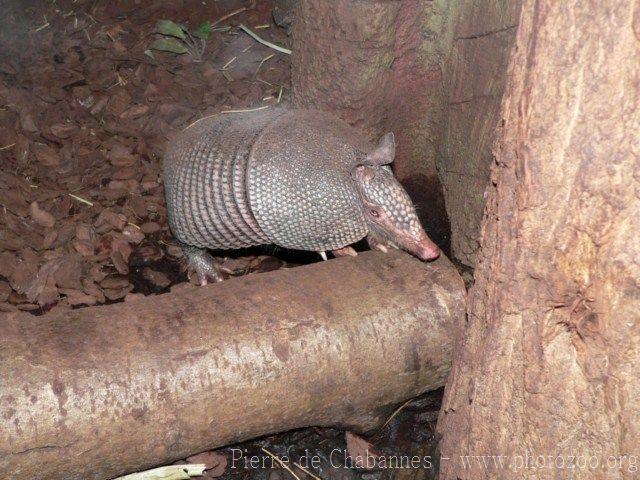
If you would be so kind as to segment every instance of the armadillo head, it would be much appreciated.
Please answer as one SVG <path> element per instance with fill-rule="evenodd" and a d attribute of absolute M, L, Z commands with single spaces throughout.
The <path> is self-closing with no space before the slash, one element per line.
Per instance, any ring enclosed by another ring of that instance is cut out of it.
<path fill-rule="evenodd" d="M 358 190 L 363 203 L 363 209 L 369 232 L 367 238 L 369 244 L 372 248 L 386 251 L 387 246 L 403 249 L 423 260 L 432 260 L 438 258 L 440 250 L 429 238 L 425 232 L 417 216 L 415 208 L 409 196 L 393 175 L 390 168 L 386 164 L 391 163 L 395 154 L 395 150 L 393 134 L 387 134 L 382 139 L 378 147 L 366 156 L 364 162 L 355 168 L 353 175 Z"/>

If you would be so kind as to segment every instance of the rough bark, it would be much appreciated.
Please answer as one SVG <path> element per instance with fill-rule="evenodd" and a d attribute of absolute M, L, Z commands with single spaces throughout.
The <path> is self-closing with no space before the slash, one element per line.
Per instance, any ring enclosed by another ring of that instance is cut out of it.
<path fill-rule="evenodd" d="M 426 264 L 398 251 L 386 255 L 373 252 L 299 268 L 249 276 L 217 284 L 119 304 L 35 317 L 24 314 L 8 314 L 0 319 L 0 419 L 0 477 L 16 479 L 102 479 L 182 458 L 191 454 L 260 435 L 310 425 L 340 425 L 359 430 L 372 428 L 388 417 L 390 405 L 444 384 L 451 363 L 452 333 L 463 320 L 465 291 L 458 273 L 445 258 Z"/>
<path fill-rule="evenodd" d="M 475 285 L 470 293 L 468 329 L 448 382 L 438 428 L 443 437 L 441 479 L 551 478 L 598 479 L 636 478 L 640 440 L 640 263 L 640 96 L 640 2 L 628 0 L 526 0 L 523 6 L 502 114 L 503 118 L 481 237 L 481 251 Z"/>
<path fill-rule="evenodd" d="M 396 136 L 396 156 L 394 172 L 418 205 L 430 236 L 437 240 L 448 235 L 449 229 L 440 185 L 436 170 L 436 158 L 444 133 L 446 105 L 446 82 L 443 77 L 444 54 L 450 50 L 451 34 L 451 12 L 457 3 L 445 0 L 404 0 L 400 1 L 372 0 L 305 0 L 298 4 L 293 32 L 292 79 L 294 102 L 299 107 L 329 110 L 369 134 L 371 140 L 376 140 L 383 134 L 392 130 Z"/>
<path fill-rule="evenodd" d="M 505 85 L 508 59 L 514 40 L 522 0 L 461 0 L 454 21 L 453 48 L 447 60 L 446 76 L 449 86 L 444 144 L 437 158 L 437 165 L 451 226 L 451 245 L 453 255 L 462 262 L 473 267 L 478 247 L 480 224 L 485 204 L 485 192 L 489 182 L 490 166 L 493 160 L 492 150 L 499 119 L 501 101 Z"/>

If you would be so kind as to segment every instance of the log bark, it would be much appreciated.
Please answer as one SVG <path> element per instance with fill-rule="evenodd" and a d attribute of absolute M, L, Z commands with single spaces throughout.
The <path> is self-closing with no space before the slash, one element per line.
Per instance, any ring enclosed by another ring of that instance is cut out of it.
<path fill-rule="evenodd" d="M 358 430 L 368 430 L 386 419 L 391 404 L 443 385 L 449 370 L 453 342 L 450 334 L 464 318 L 464 288 L 457 272 L 445 258 L 426 264 L 398 251 L 385 254 L 371 252 L 309 266 L 233 279 L 222 283 L 124 303 L 35 317 L 20 313 L 6 315 L 0 319 L 0 419 L 0 477 L 15 479 L 103 479 L 183 458 L 191 454 L 265 434 L 311 425 L 339 425 Z"/>
<path fill-rule="evenodd" d="M 640 435 L 640 219 L 640 2 L 628 0 L 526 0 L 523 5 L 502 113 L 502 123 L 481 238 L 481 249 L 475 284 L 469 296 L 469 326 L 448 382 L 438 427 L 442 437 L 442 479 L 601 479 L 637 478 Z"/>
<path fill-rule="evenodd" d="M 449 85 L 444 144 L 440 150 L 442 154 L 436 157 L 439 176 L 442 184 L 446 207 L 451 225 L 451 247 L 453 256 L 467 265 L 475 267 L 475 259 L 479 246 L 479 231 L 485 204 L 485 192 L 489 184 L 491 165 L 493 161 L 492 150 L 500 117 L 500 108 L 505 85 L 508 60 L 514 42 L 521 4 L 521 0 L 461 0 L 454 21 L 453 48 L 447 59 L 446 77 Z"/>

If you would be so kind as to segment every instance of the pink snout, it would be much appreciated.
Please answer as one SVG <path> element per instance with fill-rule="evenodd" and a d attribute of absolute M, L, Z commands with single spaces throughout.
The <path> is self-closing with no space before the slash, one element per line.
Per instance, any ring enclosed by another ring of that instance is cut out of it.
<path fill-rule="evenodd" d="M 434 243 L 424 234 L 420 240 L 410 239 L 400 242 L 400 246 L 420 259 L 424 261 L 436 260 L 440 256 L 441 252 L 438 246 Z"/>
<path fill-rule="evenodd" d="M 424 261 L 435 260 L 440 256 L 441 252 L 439 248 L 434 244 L 428 241 L 428 244 L 423 243 L 417 248 L 415 253 L 417 257 Z"/>

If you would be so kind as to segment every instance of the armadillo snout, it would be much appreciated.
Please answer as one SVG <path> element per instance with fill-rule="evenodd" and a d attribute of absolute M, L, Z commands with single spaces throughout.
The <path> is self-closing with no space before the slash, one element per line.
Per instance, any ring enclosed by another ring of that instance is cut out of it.
<path fill-rule="evenodd" d="M 425 235 L 424 239 L 414 245 L 409 246 L 409 248 L 405 247 L 405 249 L 419 258 L 424 261 L 428 261 L 437 259 L 440 256 L 441 252 L 438 246 L 436 245 Z"/>

